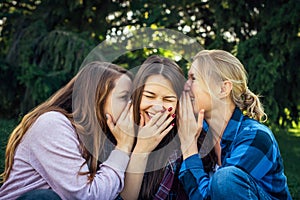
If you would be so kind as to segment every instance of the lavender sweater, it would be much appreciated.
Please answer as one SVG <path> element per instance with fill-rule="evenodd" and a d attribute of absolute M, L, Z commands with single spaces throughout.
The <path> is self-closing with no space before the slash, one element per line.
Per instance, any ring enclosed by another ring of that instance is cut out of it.
<path fill-rule="evenodd" d="M 13 167 L 10 173 L 8 180 L 4 183 L 0 189 L 0 199 L 15 199 L 22 194 L 28 191 L 40 188 L 51 188 L 63 199 L 114 199 L 123 188 L 124 184 L 124 175 L 129 159 L 128 155 L 118 150 L 113 150 L 108 158 L 104 163 L 100 165 L 100 169 L 97 173 L 92 183 L 88 183 L 88 179 L 87 175 L 78 175 L 79 170 L 85 172 L 89 170 L 86 164 L 80 169 L 85 160 L 80 153 L 79 142 L 76 133 L 69 120 L 62 113 L 51 111 L 40 116 L 27 132 L 16 150 Z"/>

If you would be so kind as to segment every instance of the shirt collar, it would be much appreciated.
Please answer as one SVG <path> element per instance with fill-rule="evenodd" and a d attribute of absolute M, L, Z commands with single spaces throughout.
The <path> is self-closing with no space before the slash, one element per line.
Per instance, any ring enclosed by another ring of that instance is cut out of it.
<path fill-rule="evenodd" d="M 237 107 L 236 107 L 226 127 L 222 136 L 222 140 L 226 140 L 233 141 L 237 133 L 243 119 L 243 115 L 241 110 Z"/>
<path fill-rule="evenodd" d="M 242 119 L 243 114 L 242 114 L 241 110 L 237 107 L 236 107 L 231 117 L 230 121 L 229 121 L 225 130 L 222 138 L 223 138 L 225 134 L 225 138 L 230 138 L 230 135 L 232 135 L 228 133 L 230 133 L 235 130 L 236 130 L 237 126 L 240 122 Z M 209 128 L 209 126 L 207 122 L 205 121 L 207 120 L 203 120 L 203 130 L 206 132 L 208 132 Z"/>

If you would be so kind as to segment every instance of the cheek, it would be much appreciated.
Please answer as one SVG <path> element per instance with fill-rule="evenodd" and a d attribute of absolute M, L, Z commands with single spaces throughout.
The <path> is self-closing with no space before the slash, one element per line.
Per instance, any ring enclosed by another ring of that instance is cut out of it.
<path fill-rule="evenodd" d="M 175 113 L 177 108 L 177 102 L 171 103 L 172 102 L 166 103 L 164 105 L 166 110 L 167 109 L 171 107 L 172 107 L 172 111 L 169 113 L 171 114 Z"/>
<path fill-rule="evenodd" d="M 151 106 L 151 102 L 142 98 L 140 104 L 139 108 L 140 112 L 140 114 L 142 114 L 146 124 L 147 124 L 148 120 L 149 121 L 148 117 L 145 112 L 146 109 L 149 108 L 150 104 Z"/>
<path fill-rule="evenodd" d="M 150 105 L 149 101 L 148 101 L 143 98 L 142 97 L 140 104 L 140 111 L 141 111 L 147 108 L 148 106 L 149 108 L 149 103 Z"/>
<path fill-rule="evenodd" d="M 116 117 L 119 118 L 126 105 L 126 102 L 119 102 L 118 104 L 114 104 L 115 106 L 116 113 L 115 111 L 116 114 Z"/>
<path fill-rule="evenodd" d="M 196 84 L 192 84 L 191 86 L 191 90 L 194 95 L 196 95 L 198 86 Z"/>
<path fill-rule="evenodd" d="M 127 102 L 114 99 L 111 103 L 113 104 L 111 104 L 111 108 L 113 119 L 113 121 L 116 122 L 118 120 L 124 109 L 127 104 Z"/>

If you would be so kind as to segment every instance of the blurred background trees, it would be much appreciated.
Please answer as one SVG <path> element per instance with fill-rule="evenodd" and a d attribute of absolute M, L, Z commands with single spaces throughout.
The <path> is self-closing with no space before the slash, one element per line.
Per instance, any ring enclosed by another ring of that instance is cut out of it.
<path fill-rule="evenodd" d="M 271 123 L 279 124 L 283 126 L 299 125 L 300 97 L 299 87 L 300 79 L 300 4 L 298 0 L 247 1 L 227 0 L 176 0 L 170 1 L 146 0 L 121 1 L 113 0 L 25 0 L 20 1 L 8 0 L 1 0 L 0 8 L 0 118 L 9 118 L 21 116 L 42 101 L 46 99 L 74 76 L 85 58 L 92 49 L 105 40 L 116 36 L 125 35 L 130 30 L 137 30 L 144 27 L 159 28 L 165 28 L 180 32 L 194 39 L 206 49 L 223 49 L 231 52 L 241 60 L 249 73 L 249 82 L 251 90 L 262 95 L 262 100 Z M 158 53 L 170 57 L 174 56 L 177 52 L 170 52 L 160 49 L 143 48 L 137 51 L 133 51 L 115 61 L 128 68 L 139 65 L 149 54 Z M 186 65 L 182 58 L 175 60 L 186 70 Z"/>

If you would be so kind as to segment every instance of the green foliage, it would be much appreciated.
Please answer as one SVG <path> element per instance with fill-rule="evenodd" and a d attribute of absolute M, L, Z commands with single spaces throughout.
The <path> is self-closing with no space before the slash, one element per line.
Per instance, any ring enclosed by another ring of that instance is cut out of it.
<path fill-rule="evenodd" d="M 261 1 L 237 1 L 221 0 L 209 1 L 178 0 L 161 2 L 157 0 L 147 1 L 136 0 L 132 1 L 100 0 L 93 1 L 71 0 L 62 1 L 58 0 L 25 0 L 19 1 L 5 0 L 0 3 L 0 18 L 3 22 L 0 33 L 0 57 L 1 83 L 0 90 L 5 94 L 5 98 L 0 99 L 1 116 L 14 116 L 27 111 L 48 97 L 71 78 L 77 71 L 88 52 L 101 42 L 108 37 L 127 37 L 127 30 L 132 28 L 139 29 L 144 27 L 159 28 L 166 28 L 183 33 L 195 39 L 207 49 L 219 48 L 232 52 L 239 57 L 249 73 L 249 88 L 255 92 L 262 95 L 262 100 L 271 121 L 286 126 L 299 123 L 299 107 L 300 103 L 299 82 L 299 75 L 300 29 L 299 25 L 300 17 L 300 5 L 297 1 L 287 0 Z M 180 47 L 184 42 L 179 38 L 175 38 L 171 54 L 168 50 L 147 46 L 147 48 L 134 49 L 114 61 L 128 69 L 140 65 L 150 54 L 160 54 L 174 58 L 175 54 L 190 56 L 187 51 L 182 51 Z M 178 62 L 186 72 L 190 62 L 182 57 Z M 156 42 L 154 36 L 153 41 L 143 41 L 142 45 Z M 136 39 L 131 45 L 138 46 L 140 40 Z M 113 50 L 117 51 L 123 48 L 122 43 Z M 191 46 L 194 51 L 202 50 Z"/>
<path fill-rule="evenodd" d="M 300 120 L 299 115 L 300 95 L 299 91 L 300 72 L 299 63 L 300 49 L 299 27 L 300 11 L 300 5 L 295 1 L 290 1 L 286 2 L 280 1 L 273 1 L 271 5 L 267 4 L 259 10 L 260 16 L 260 22 L 262 25 L 258 33 L 254 36 L 240 43 L 238 47 L 238 56 L 244 63 L 249 73 L 249 82 L 251 87 L 256 92 L 263 94 L 263 101 L 270 119 L 272 122 L 281 123 L 281 125 L 289 125 L 293 122 L 297 124 Z M 286 108 L 290 111 L 287 115 Z M 272 5 L 272 10 L 269 9 Z M 292 8 L 293 12 L 290 11 Z"/>
<path fill-rule="evenodd" d="M 8 118 L 17 117 L 16 115 L 19 111 L 20 100 L 23 93 L 20 91 L 24 91 L 24 87 L 19 84 L 17 78 L 17 70 L 16 70 L 12 68 L 6 63 L 5 63 L 0 60 L 0 89 L 2 96 L 1 94 L 0 103 L 0 117 L 6 117 Z"/>
<path fill-rule="evenodd" d="M 26 112 L 42 101 L 46 99 L 74 76 L 78 70 L 83 59 L 87 55 L 91 48 L 88 40 L 82 38 L 87 34 L 76 34 L 72 32 L 60 30 L 53 30 L 49 32 L 43 21 L 38 20 L 18 32 L 18 36 L 19 40 L 12 41 L 12 44 L 7 55 L 6 60 L 12 67 L 19 68 L 19 72 L 16 77 L 18 82 L 26 88 L 24 92 L 24 97 L 21 103 L 21 112 Z"/>

